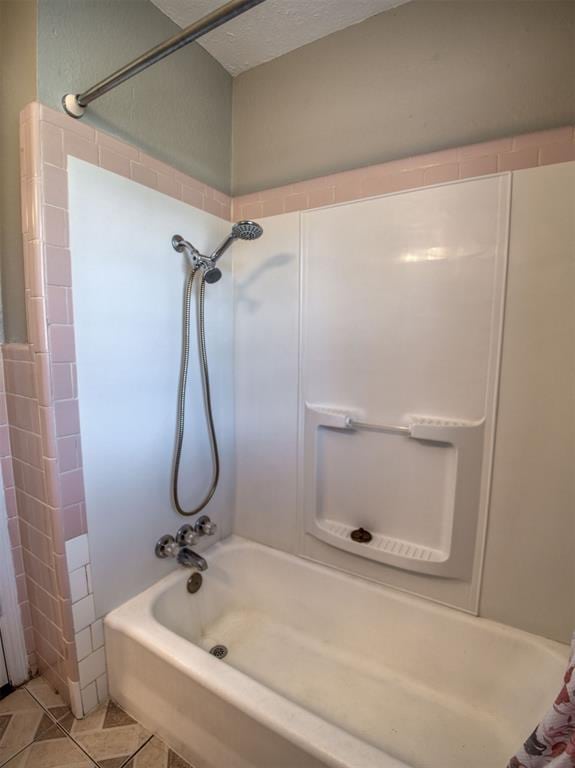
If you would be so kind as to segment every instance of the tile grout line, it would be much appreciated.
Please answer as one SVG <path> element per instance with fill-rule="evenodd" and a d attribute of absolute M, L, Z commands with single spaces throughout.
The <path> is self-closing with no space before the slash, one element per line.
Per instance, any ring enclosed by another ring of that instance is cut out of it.
<path fill-rule="evenodd" d="M 27 686 L 27 684 L 24 684 L 23 688 L 40 707 L 49 717 L 54 723 L 58 723 L 58 721 L 48 708 L 43 704 L 41 700 L 34 695 Z M 61 706 L 66 706 L 70 709 L 68 705 L 64 702 Z"/>
<path fill-rule="evenodd" d="M 71 741 L 80 748 L 82 752 L 86 755 L 94 766 L 98 765 L 90 755 L 86 751 L 72 736 L 64 727 L 40 701 L 27 689 L 27 691 L 32 697 L 44 710 L 49 716 L 52 720 L 54 724 L 64 735 L 67 739 Z"/>
<path fill-rule="evenodd" d="M 70 741 L 78 747 L 87 757 L 94 768 L 99 768 L 99 765 L 94 759 L 86 750 L 83 746 L 76 741 L 71 734 L 63 727 L 59 721 L 54 720 L 55 725 L 64 735 L 66 739 Z"/>
<path fill-rule="evenodd" d="M 94 767 L 98 768 L 99 765 L 85 749 L 82 745 L 77 742 L 73 737 L 55 717 L 43 703 L 25 686 L 26 691 L 32 698 L 44 711 L 49 717 L 57 728 L 64 734 L 66 738 L 74 743 L 89 759 Z M 34 740 L 24 748 L 26 749 L 32 745 L 35 740 Z M 68 707 L 69 712 L 73 715 L 68 705 L 64 703 L 64 706 Z"/>
<path fill-rule="evenodd" d="M 35 738 L 31 738 L 33 739 L 23 747 L 16 752 L 4 762 L 0 762 L 0 768 L 6 765 L 18 755 L 23 751 L 29 748 L 35 742 Z M 25 685 L 16 688 L 11 692 L 14 693 L 19 690 L 23 689 L 26 693 L 30 695 L 34 702 L 39 705 L 42 710 L 46 713 L 45 708 L 41 704 L 30 692 Z M 53 720 L 51 716 L 49 717 Z"/>
<path fill-rule="evenodd" d="M 123 762 L 119 768 L 123 768 L 140 753 L 141 750 L 148 745 L 148 744 L 155 736 L 154 734 L 150 734 L 149 738 L 134 752 Z"/>
<path fill-rule="evenodd" d="M 95 766 L 101 768 L 100 764 L 88 753 L 81 743 L 78 742 L 71 733 L 67 731 L 64 727 L 53 715 L 45 705 L 37 698 L 33 694 L 26 686 L 24 689 L 32 698 L 40 706 L 53 722 L 65 735 L 71 741 L 88 757 Z M 124 768 L 149 742 L 156 735 L 151 733 L 144 743 L 126 758 L 119 768 Z M 22 749 L 26 749 L 32 745 L 35 740 L 33 740 Z M 2 763 L 0 768 L 6 764 Z M 71 710 L 67 707 L 72 715 Z M 9 759 L 13 759 L 14 755 Z M 63 706 L 69 706 L 65 704 Z"/>
<path fill-rule="evenodd" d="M 34 741 L 33 741 L 28 744 L 27 744 L 12 755 L 7 761 L 0 763 L 0 768 L 9 765 L 9 762 L 16 758 L 19 755 L 23 752 L 31 747 L 34 743 Z"/>
<path fill-rule="evenodd" d="M 19 690 L 24 690 L 40 708 L 44 713 L 48 715 L 49 719 L 56 725 L 67 735 L 68 735 L 63 728 L 49 711 L 42 703 L 39 699 L 35 697 L 27 687 L 25 684 L 14 689 L 13 693 Z M 31 747 L 36 741 L 35 736 L 32 740 L 12 755 L 4 762 L 0 762 L 0 768 L 7 765 L 15 758 L 23 752 Z"/>
<path fill-rule="evenodd" d="M 35 700 L 52 721 L 57 728 L 63 733 L 66 739 L 72 741 L 88 758 L 94 768 L 98 768 L 98 764 L 96 762 L 86 751 L 72 736 L 56 718 L 44 704 L 26 687 L 25 689 L 30 696 Z M 71 714 L 73 714 L 68 706 L 65 702 L 62 706 L 66 706 Z M 33 744 L 35 740 L 26 747 L 27 748 Z"/>

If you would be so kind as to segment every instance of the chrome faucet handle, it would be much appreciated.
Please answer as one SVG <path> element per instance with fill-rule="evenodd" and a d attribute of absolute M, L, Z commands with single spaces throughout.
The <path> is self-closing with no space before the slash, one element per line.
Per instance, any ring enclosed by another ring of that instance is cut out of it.
<path fill-rule="evenodd" d="M 175 538 L 176 544 L 181 547 L 188 546 L 192 546 L 197 540 L 198 536 L 198 532 L 195 527 L 189 524 L 183 524 L 178 530 Z"/>
<path fill-rule="evenodd" d="M 155 553 L 156 557 L 161 558 L 175 557 L 179 548 L 173 536 L 169 535 L 164 535 L 156 542 L 155 549 Z"/>
<path fill-rule="evenodd" d="M 201 536 L 206 535 L 210 536 L 215 534 L 217 530 L 217 525 L 213 522 L 210 519 L 207 515 L 204 515 L 199 518 L 194 527 L 197 534 Z"/>

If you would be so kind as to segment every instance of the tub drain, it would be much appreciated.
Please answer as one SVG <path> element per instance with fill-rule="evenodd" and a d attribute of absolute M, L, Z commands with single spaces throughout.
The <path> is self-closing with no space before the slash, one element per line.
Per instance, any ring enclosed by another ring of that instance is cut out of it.
<path fill-rule="evenodd" d="M 228 651 L 227 647 L 221 644 L 217 644 L 210 649 L 209 653 L 219 659 L 223 659 L 227 655 Z"/>

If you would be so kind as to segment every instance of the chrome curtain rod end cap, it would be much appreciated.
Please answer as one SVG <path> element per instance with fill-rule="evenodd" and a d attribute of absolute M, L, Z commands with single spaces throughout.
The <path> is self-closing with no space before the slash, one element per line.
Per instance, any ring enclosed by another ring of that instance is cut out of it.
<path fill-rule="evenodd" d="M 86 108 L 79 103 L 78 98 L 76 94 L 66 94 L 62 99 L 62 105 L 65 112 L 70 116 L 76 119 L 80 119 L 85 113 Z"/>

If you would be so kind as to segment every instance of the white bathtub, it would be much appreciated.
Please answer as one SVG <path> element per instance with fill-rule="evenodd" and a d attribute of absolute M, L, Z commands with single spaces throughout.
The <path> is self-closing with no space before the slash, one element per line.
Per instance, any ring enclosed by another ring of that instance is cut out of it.
<path fill-rule="evenodd" d="M 400 768 L 505 768 L 506 762 L 549 705 L 560 685 L 568 647 L 381 587 L 322 566 L 234 537 L 210 549 L 203 587 L 193 596 L 185 590 L 189 571 L 179 569 L 108 615 L 105 624 L 111 696 L 199 768 Z M 228 656 L 221 661 L 206 652 L 216 643 L 228 646 Z"/>

